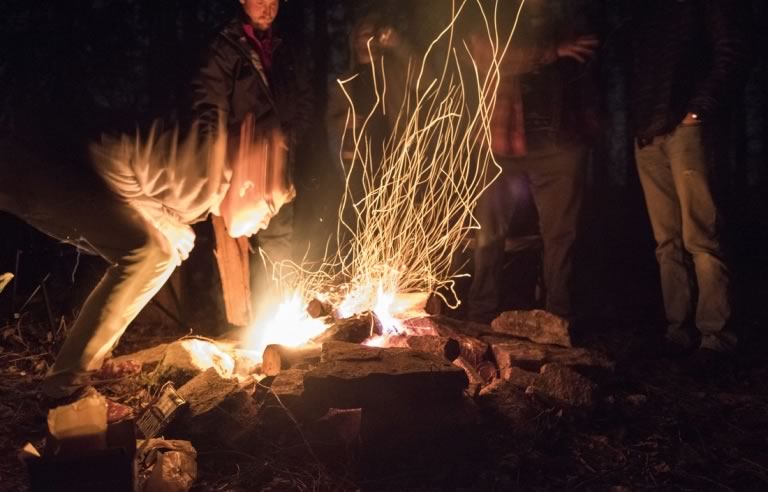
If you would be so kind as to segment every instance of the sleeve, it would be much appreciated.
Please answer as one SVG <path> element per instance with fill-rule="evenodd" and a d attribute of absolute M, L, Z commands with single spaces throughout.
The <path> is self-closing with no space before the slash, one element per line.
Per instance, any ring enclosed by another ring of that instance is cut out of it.
<path fill-rule="evenodd" d="M 731 92 L 737 89 L 746 77 L 749 67 L 749 44 L 747 34 L 747 23 L 744 19 L 745 6 L 741 0 L 707 0 L 705 4 L 706 26 L 710 36 L 713 49 L 713 59 L 711 69 L 699 86 L 697 91 L 688 108 L 689 112 L 700 114 L 707 114 L 721 107 Z"/>
<path fill-rule="evenodd" d="M 194 119 L 200 124 L 200 133 L 203 138 L 217 132 L 220 121 L 227 122 L 227 116 L 230 110 L 230 99 L 232 94 L 235 69 L 232 62 L 233 57 L 227 57 L 223 40 L 219 38 L 210 47 L 204 57 L 200 67 L 192 83 L 192 112 Z"/>

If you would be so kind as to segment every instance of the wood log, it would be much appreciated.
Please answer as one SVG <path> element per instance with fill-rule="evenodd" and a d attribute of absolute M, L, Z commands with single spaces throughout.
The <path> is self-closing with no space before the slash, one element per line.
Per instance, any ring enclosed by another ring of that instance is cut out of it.
<path fill-rule="evenodd" d="M 485 342 L 474 336 L 466 334 L 458 330 L 454 323 L 446 323 L 444 319 L 439 318 L 435 320 L 434 327 L 437 334 L 442 337 L 452 338 L 458 341 L 460 346 L 460 355 L 469 363 L 476 367 L 484 360 L 488 357 L 489 349 L 489 345 Z"/>
<path fill-rule="evenodd" d="M 312 299 L 308 304 L 306 310 L 309 315 L 314 319 L 328 316 L 332 314 L 333 310 L 332 306 L 329 304 L 321 301 L 317 299 Z"/>
<path fill-rule="evenodd" d="M 243 237 L 236 239 L 231 238 L 228 233 L 223 218 L 216 216 L 212 216 L 212 221 L 215 237 L 216 248 L 214 252 L 220 275 L 227 321 L 234 326 L 243 327 L 249 326 L 252 320 L 253 312 L 251 304 L 249 250 L 248 239 Z"/>
<path fill-rule="evenodd" d="M 339 320 L 324 332 L 311 340 L 311 343 L 318 344 L 333 341 L 353 343 L 361 343 L 372 336 L 381 334 L 383 329 L 380 320 L 371 312 L 367 312 L 356 316 Z"/>
<path fill-rule="evenodd" d="M 433 354 L 444 357 L 449 361 L 454 361 L 461 355 L 461 347 L 458 341 L 454 338 L 435 336 L 407 336 L 405 341 L 408 347 L 412 349 Z"/>
<path fill-rule="evenodd" d="M 266 347 L 263 353 L 262 360 L 262 372 L 267 376 L 275 376 L 285 370 L 290 369 L 302 364 L 319 363 L 320 361 L 322 347 L 319 345 L 308 345 L 300 347 L 289 347 L 275 344 L 271 344 Z"/>

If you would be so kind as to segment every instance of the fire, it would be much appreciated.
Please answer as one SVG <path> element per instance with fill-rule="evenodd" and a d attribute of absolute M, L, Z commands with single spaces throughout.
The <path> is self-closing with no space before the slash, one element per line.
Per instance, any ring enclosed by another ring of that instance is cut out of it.
<path fill-rule="evenodd" d="M 512 34 L 506 40 L 500 39 L 495 10 L 490 17 L 483 12 L 488 39 L 493 48 L 489 67 L 478 68 L 465 43 L 454 39 L 454 25 L 467 4 L 466 0 L 455 7 L 452 20 L 431 44 L 423 58 L 409 68 L 407 85 L 411 87 L 387 142 L 381 162 L 372 163 L 372 145 L 382 145 L 370 141 L 365 130 L 374 112 L 380 109 L 387 92 L 386 84 L 376 88 L 377 103 L 361 125 L 346 125 L 354 129 L 343 138 L 353 140 L 356 149 L 353 160 L 347 163 L 347 189 L 339 211 L 341 222 L 337 236 L 339 253 L 315 269 L 293 264 L 284 264 L 275 269 L 278 284 L 291 284 L 291 295 L 281 302 L 272 316 L 252 327 L 247 336 L 249 347 L 265 347 L 268 343 L 301 344 L 324 330 L 323 322 L 309 319 L 304 310 L 307 301 L 322 294 L 335 308 L 337 317 L 344 318 L 372 310 L 384 325 L 384 335 L 368 343 L 387 345 L 388 339 L 407 331 L 402 321 L 413 316 L 415 293 L 446 292 L 442 300 L 451 307 L 459 304 L 453 288 L 456 273 L 452 256 L 461 249 L 468 232 L 478 227 L 473 211 L 480 196 L 502 171 L 491 151 L 490 119 L 493 112 L 500 79 L 500 62 L 509 47 Z M 349 184 L 353 169 L 362 170 L 364 197 L 354 199 Z M 348 120 L 353 121 L 358 114 L 347 86 L 354 78 L 338 82 L 349 102 Z M 371 74 L 358 74 L 380 80 L 375 73 L 386 68 L 371 63 Z M 353 212 L 354 224 L 343 222 L 349 208 Z M 469 60 L 472 74 L 468 76 L 461 58 Z M 432 75 L 429 67 L 442 67 Z M 467 97 L 468 89 L 477 97 Z"/>

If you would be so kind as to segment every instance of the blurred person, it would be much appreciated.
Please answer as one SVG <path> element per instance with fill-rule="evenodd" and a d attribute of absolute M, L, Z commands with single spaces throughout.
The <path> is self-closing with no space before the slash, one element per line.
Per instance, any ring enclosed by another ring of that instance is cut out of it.
<path fill-rule="evenodd" d="M 490 121 L 492 150 L 502 170 L 501 176 L 481 195 L 475 214 L 480 226 L 476 233 L 473 276 L 468 298 L 468 319 L 488 323 L 503 310 L 502 295 L 505 282 L 503 271 L 505 241 L 510 229 L 510 222 L 527 197 L 531 195 L 538 214 L 538 224 L 543 246 L 542 261 L 546 311 L 572 321 L 578 315 L 573 304 L 573 273 L 574 253 L 584 192 L 588 146 L 598 127 L 595 90 L 588 63 L 594 56 L 598 41 L 594 35 L 577 33 L 572 19 L 566 18 L 562 12 L 564 3 L 557 1 L 529 0 L 524 3 L 518 26 L 512 37 L 509 50 L 501 61 L 501 78 L 494 112 Z M 488 67 L 492 59 L 491 46 L 482 19 L 472 21 L 468 41 L 469 52 L 479 68 Z M 519 2 L 510 2 L 499 8 L 500 39 L 506 39 L 518 10 Z"/>

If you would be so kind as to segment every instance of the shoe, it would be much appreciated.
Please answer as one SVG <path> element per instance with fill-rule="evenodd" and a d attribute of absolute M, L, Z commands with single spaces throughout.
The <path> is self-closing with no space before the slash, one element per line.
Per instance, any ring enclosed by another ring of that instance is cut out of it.
<path fill-rule="evenodd" d="M 683 372 L 691 376 L 697 377 L 714 375 L 720 373 L 726 369 L 731 365 L 734 356 L 729 352 L 718 351 L 705 348 L 699 348 L 685 360 L 682 367 Z"/>

